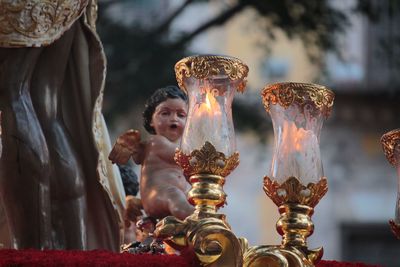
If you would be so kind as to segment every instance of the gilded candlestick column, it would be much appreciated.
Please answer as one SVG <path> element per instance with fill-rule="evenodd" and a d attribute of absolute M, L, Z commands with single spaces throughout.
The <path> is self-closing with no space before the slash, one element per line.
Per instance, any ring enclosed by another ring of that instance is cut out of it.
<path fill-rule="evenodd" d="M 242 266 L 242 246 L 245 242 L 234 235 L 225 219 L 225 215 L 217 213 L 218 208 L 225 204 L 226 195 L 223 189 L 225 178 L 239 165 L 239 155 L 236 151 L 234 130 L 231 105 L 236 91 L 243 92 L 249 68 L 239 60 L 235 58 L 223 56 L 204 55 L 187 57 L 176 63 L 175 67 L 176 77 L 180 88 L 188 94 L 189 102 L 188 115 L 180 147 L 175 153 L 175 161 L 182 167 L 185 176 L 192 187 L 188 194 L 188 200 L 195 208 L 195 212 L 182 222 L 173 217 L 167 217 L 158 224 L 156 235 L 175 248 L 191 247 L 202 264 L 208 266 Z"/>
<path fill-rule="evenodd" d="M 286 82 L 269 85 L 262 90 L 262 97 L 265 108 L 272 118 L 275 140 L 275 144 L 270 174 L 264 177 L 264 191 L 277 206 L 281 216 L 277 223 L 277 231 L 283 238 L 280 246 L 260 246 L 249 249 L 245 255 L 245 266 L 263 266 L 267 264 L 274 266 L 312 266 L 321 259 L 323 252 L 322 247 L 311 251 L 307 245 L 307 237 L 313 233 L 314 225 L 311 219 L 314 208 L 327 191 L 327 180 L 323 173 L 319 144 L 320 133 L 324 119 L 328 118 L 333 105 L 334 93 L 325 87 L 314 84 Z"/>
<path fill-rule="evenodd" d="M 390 220 L 389 223 L 392 231 L 397 238 L 400 239 L 400 129 L 395 129 L 383 135 L 381 139 L 382 146 L 385 154 L 389 163 L 393 165 L 397 169 L 398 181 L 398 190 L 397 195 L 395 212 L 395 216 L 394 220 Z"/>

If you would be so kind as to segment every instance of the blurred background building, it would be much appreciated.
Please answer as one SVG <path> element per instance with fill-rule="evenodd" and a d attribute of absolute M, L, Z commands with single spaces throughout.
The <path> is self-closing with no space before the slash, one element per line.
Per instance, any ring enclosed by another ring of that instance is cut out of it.
<path fill-rule="evenodd" d="M 392 0 L 373 1 L 341 0 L 319 1 L 241 1 L 139 0 L 104 1 L 100 2 L 99 32 L 105 46 L 109 64 L 105 103 L 105 111 L 114 136 L 129 128 L 141 129 L 141 115 L 144 99 L 160 86 L 175 84 L 173 66 L 180 58 L 193 54 L 222 54 L 237 57 L 249 65 L 248 91 L 236 98 L 234 106 L 234 120 L 237 127 L 237 148 L 241 156 L 241 165 L 228 177 L 225 189 L 228 195 L 228 205 L 222 209 L 236 234 L 248 238 L 251 245 L 276 244 L 281 240 L 275 229 L 279 211 L 262 191 L 262 179 L 269 171 L 272 156 L 273 136 L 271 120 L 262 107 L 260 91 L 266 84 L 280 81 L 313 82 L 328 85 L 336 94 L 333 114 L 324 125 L 321 137 L 321 152 L 329 187 L 328 193 L 317 206 L 313 218 L 316 230 L 309 240 L 311 247 L 324 246 L 324 259 L 355 261 L 396 267 L 400 261 L 400 242 L 391 234 L 387 221 L 394 216 L 397 187 L 396 171 L 388 164 L 381 149 L 380 138 L 384 132 L 400 127 L 400 27 L 400 1 Z"/>

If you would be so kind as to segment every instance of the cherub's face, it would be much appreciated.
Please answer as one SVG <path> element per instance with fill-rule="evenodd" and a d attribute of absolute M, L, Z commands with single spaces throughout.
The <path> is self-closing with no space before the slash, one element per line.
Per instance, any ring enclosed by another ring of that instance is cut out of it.
<path fill-rule="evenodd" d="M 182 136 L 186 120 L 187 114 L 187 106 L 186 102 L 179 98 L 173 99 L 170 98 L 165 101 L 161 103 L 157 106 L 153 115 L 150 125 L 154 128 L 157 135 L 161 135 L 165 137 L 172 142 L 176 141 Z"/>

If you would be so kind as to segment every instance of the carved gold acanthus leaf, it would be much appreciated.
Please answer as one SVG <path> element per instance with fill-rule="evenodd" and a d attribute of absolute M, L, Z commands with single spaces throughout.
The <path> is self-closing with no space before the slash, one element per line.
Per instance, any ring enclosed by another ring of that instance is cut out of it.
<path fill-rule="evenodd" d="M 0 47 L 37 47 L 50 44 L 61 36 L 81 15 L 88 3 L 88 0 L 2 0 L 0 3 Z"/>
<path fill-rule="evenodd" d="M 387 159 L 390 163 L 391 164 L 395 166 L 398 163 L 396 157 L 395 152 L 396 146 L 400 145 L 400 129 L 396 129 L 384 134 L 381 138 L 381 143 L 385 154 Z"/>
<path fill-rule="evenodd" d="M 286 203 L 296 203 L 309 206 L 310 207 L 315 207 L 323 196 L 325 195 L 328 189 L 327 183 L 327 179 L 324 177 L 316 183 L 310 183 L 306 186 L 300 183 L 298 179 L 294 177 L 289 177 L 286 181 L 281 184 L 277 182 L 272 180 L 266 175 L 264 178 L 264 185 L 263 187 L 265 192 L 272 201 L 278 206 L 280 206 Z"/>
<path fill-rule="evenodd" d="M 211 174 L 218 175 L 224 177 L 228 175 L 238 166 L 239 162 L 239 153 L 236 152 L 227 158 L 223 153 L 216 151 L 215 147 L 209 142 L 206 142 L 200 150 L 194 150 L 188 155 L 177 149 L 175 153 L 175 160 L 177 164 L 181 166 L 184 171 L 185 176 L 189 177 L 195 174 Z"/>
<path fill-rule="evenodd" d="M 300 83 L 287 82 L 283 83 L 277 83 L 265 86 L 261 93 L 265 109 L 269 112 L 270 110 L 270 105 L 274 105 L 278 104 L 286 109 L 293 104 L 296 104 L 303 108 L 307 105 L 311 105 L 315 109 L 320 111 L 325 117 L 329 116 L 332 109 L 334 98 L 334 93 L 324 86 L 307 83 Z"/>
<path fill-rule="evenodd" d="M 186 92 L 188 92 L 183 82 L 184 78 L 194 77 L 198 79 L 203 79 L 211 76 L 218 75 L 227 75 L 231 81 L 239 81 L 239 84 L 237 88 L 238 92 L 243 92 L 245 88 L 246 83 L 246 79 L 249 70 L 248 66 L 238 59 L 231 57 L 224 56 L 206 55 L 201 55 L 197 56 L 192 56 L 184 58 L 176 63 L 175 68 L 176 77 L 179 87 Z"/>

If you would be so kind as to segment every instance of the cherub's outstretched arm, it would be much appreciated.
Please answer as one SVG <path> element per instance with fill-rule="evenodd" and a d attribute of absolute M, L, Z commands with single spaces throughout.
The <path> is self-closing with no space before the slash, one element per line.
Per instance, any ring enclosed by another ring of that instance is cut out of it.
<path fill-rule="evenodd" d="M 145 144 L 141 140 L 140 133 L 139 131 L 130 129 L 126 132 L 117 138 L 116 142 L 114 146 L 109 155 L 109 159 L 114 163 L 121 164 L 126 164 L 131 156 L 136 164 L 142 164 L 144 158 L 145 150 Z"/>

